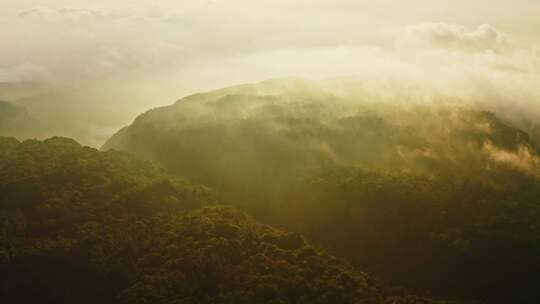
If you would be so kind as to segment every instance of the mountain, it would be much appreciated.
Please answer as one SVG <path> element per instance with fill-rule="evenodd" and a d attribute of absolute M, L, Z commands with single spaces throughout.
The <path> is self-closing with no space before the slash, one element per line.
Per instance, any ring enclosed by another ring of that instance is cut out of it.
<path fill-rule="evenodd" d="M 0 100 L 6 100 L 11 101 L 23 98 L 25 98 L 37 95 L 47 91 L 46 86 L 42 84 L 35 82 L 27 82 L 0 82 Z"/>
<path fill-rule="evenodd" d="M 44 141 L 28 140 L 20 143 L 17 139 L 0 137 L 0 276 L 0 294 L 7 303 L 388 303 L 436 303 L 431 300 L 389 292 L 378 285 L 366 274 L 356 270 L 346 263 L 312 246 L 300 235 L 262 224 L 235 208 L 217 204 L 210 190 L 167 175 L 156 165 L 122 152 L 99 152 L 66 138 L 52 138 Z"/>
<path fill-rule="evenodd" d="M 121 126 L 128 122 L 135 115 L 147 108 L 146 101 L 148 95 L 163 96 L 154 92 L 148 92 L 146 96 L 142 96 L 144 89 L 137 90 L 125 84 L 116 82 L 112 83 L 107 82 L 99 85 L 91 82 L 79 86 L 59 85 L 37 82 L 0 82 L 0 100 L 4 100 L 17 107 L 24 108 L 33 119 L 40 122 L 39 126 L 30 128 L 22 134 L 3 133 L 3 135 L 15 136 L 21 140 L 35 138 L 43 139 L 53 136 L 62 136 L 76 139 L 83 144 L 96 147 L 100 146 Z"/>
<path fill-rule="evenodd" d="M 400 94 L 384 92 L 376 95 L 356 81 L 345 79 L 322 82 L 313 82 L 296 79 L 279 79 L 256 84 L 242 85 L 186 97 L 170 106 L 153 109 L 137 117 L 131 125 L 119 131 L 102 148 L 128 151 L 161 163 L 171 174 L 180 174 L 197 183 L 205 184 L 214 189 L 219 200 L 238 207 L 262 221 L 301 232 L 311 241 L 392 283 L 418 290 L 428 290 L 438 297 L 485 301 L 489 303 L 537 303 L 540 299 L 534 278 L 540 271 L 540 203 L 540 160 L 537 147 L 529 135 L 475 104 L 440 95 L 435 100 L 404 91 Z"/>
<path fill-rule="evenodd" d="M 5 124 L 5 123 L 9 122 L 10 119 L 14 119 L 18 116 L 22 116 L 26 114 L 26 111 L 22 108 L 18 107 L 14 105 L 4 101 L 0 101 L 0 114 L 2 119 L 1 122 Z"/>
<path fill-rule="evenodd" d="M 83 144 L 95 147 L 101 146 L 120 126 L 124 125 L 140 112 L 148 108 L 149 97 L 169 99 L 163 91 L 157 88 L 153 89 L 145 86 L 135 85 L 131 81 L 106 78 L 97 83 L 91 81 L 77 85 L 24 82 L 0 83 L 0 100 L 5 100 L 15 105 L 26 108 L 30 116 L 42 122 L 41 126 L 27 137 L 20 137 L 20 139 L 35 138 L 43 139 L 53 136 L 62 136 L 76 139 Z"/>
<path fill-rule="evenodd" d="M 27 137 L 31 134 L 39 134 L 37 121 L 30 116 L 25 108 L 13 104 L 5 101 L 0 101 L 0 135 L 7 136 Z"/>
<path fill-rule="evenodd" d="M 96 93 L 89 90 L 63 89 L 57 89 L 44 92 L 43 93 L 22 98 L 12 101 L 12 103 L 26 108 L 32 117 L 34 117 L 44 122 L 40 136 L 34 136 L 42 139 L 52 136 L 62 136 L 71 138 L 75 138 L 79 141 L 87 145 L 99 147 L 129 116 L 127 109 L 117 110 L 122 107 L 116 102 L 117 108 L 111 107 L 115 100 L 116 96 L 106 98 L 107 94 L 102 94 Z"/>

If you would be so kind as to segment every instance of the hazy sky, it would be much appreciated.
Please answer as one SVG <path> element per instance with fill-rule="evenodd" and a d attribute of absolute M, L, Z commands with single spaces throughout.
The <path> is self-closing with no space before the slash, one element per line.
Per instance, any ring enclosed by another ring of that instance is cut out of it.
<path fill-rule="evenodd" d="M 232 82 L 301 73 L 294 63 L 315 51 L 324 51 L 325 57 L 320 61 L 333 61 L 337 57 L 349 56 L 348 51 L 353 48 L 390 48 L 407 27 L 430 23 L 458 24 L 471 31 L 484 24 L 488 24 L 498 31 L 506 34 L 517 45 L 538 48 L 540 36 L 540 0 L 517 0 L 510 2 L 502 0 L 402 1 L 326 0 L 296 1 L 292 0 L 252 1 L 233 0 L 221 1 L 185 1 L 171 0 L 161 1 L 139 0 L 134 1 L 4 0 L 0 6 L 0 34 L 1 40 L 0 79 L 7 80 L 33 78 L 55 81 L 67 81 L 108 76 L 117 73 L 138 77 L 137 73 L 173 74 L 180 82 L 185 81 L 188 73 L 196 73 L 192 77 L 218 83 L 229 77 Z M 247 67 L 237 62 L 250 57 L 270 55 L 282 61 L 282 66 L 267 66 L 262 60 Z M 354 72 L 339 65 L 325 70 L 320 77 Z M 314 62 L 305 68 L 306 74 L 323 70 L 321 62 Z"/>
<path fill-rule="evenodd" d="M 3 0 L 0 4 L 0 81 L 41 81 L 57 86 L 85 87 L 109 93 L 125 107 L 130 99 L 138 99 L 134 112 L 157 105 L 168 104 L 185 94 L 245 82 L 253 82 L 275 77 L 296 76 L 312 78 L 321 78 L 345 75 L 359 75 L 368 79 L 397 79 L 466 92 L 480 98 L 487 93 L 492 98 L 509 101 L 525 108 L 537 103 L 540 66 L 540 0 L 424 0 L 395 1 L 385 0 L 237 0 L 217 1 L 83 0 Z"/>

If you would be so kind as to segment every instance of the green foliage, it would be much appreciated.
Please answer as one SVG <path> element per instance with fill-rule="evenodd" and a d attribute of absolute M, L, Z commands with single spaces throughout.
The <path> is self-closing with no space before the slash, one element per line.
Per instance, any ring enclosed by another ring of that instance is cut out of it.
<path fill-rule="evenodd" d="M 333 249 L 359 266 L 394 282 L 418 289 L 429 290 L 442 297 L 473 299 L 488 299 L 490 303 L 499 301 L 504 302 L 534 303 L 537 296 L 534 280 L 528 281 L 539 271 L 540 241 L 539 235 L 540 209 L 537 199 L 540 195 L 540 185 L 535 177 L 514 175 L 511 182 L 496 184 L 484 184 L 485 180 L 472 178 L 464 182 L 437 177 L 400 172 L 368 171 L 360 169 L 335 167 L 314 171 L 308 180 L 311 186 L 308 191 L 299 191 L 294 198 L 293 205 L 280 207 L 288 214 L 283 222 L 292 223 L 298 218 L 303 218 L 295 229 L 303 231 L 315 241 Z M 501 290 L 493 291 L 494 286 L 498 286 Z M 358 240 L 353 245 L 349 240 Z"/>
<path fill-rule="evenodd" d="M 101 153 L 93 149 L 81 146 L 72 140 L 60 138 L 53 138 L 42 142 L 33 140 L 18 143 L 12 139 L 0 138 L 0 215 L 1 223 L 0 246 L 1 272 L 11 280 L 3 281 L 0 287 L 15 302 L 37 301 L 41 296 L 46 303 L 57 298 L 65 302 L 74 301 L 80 302 L 81 295 L 94 295 L 85 298 L 88 303 L 95 301 L 113 302 L 120 289 L 127 288 L 133 281 L 133 268 L 137 259 L 151 244 L 155 224 L 174 214 L 196 208 L 214 201 L 207 189 L 169 178 L 160 169 L 149 163 L 120 152 Z M 61 291 L 68 286 L 69 293 Z M 24 293 L 26 287 L 33 292 Z M 61 282 L 67 286 L 54 285 Z"/>
<path fill-rule="evenodd" d="M 537 148 L 527 134 L 505 123 L 493 114 L 447 100 L 434 103 L 412 102 L 408 100 L 393 100 L 346 91 L 334 91 L 304 83 L 281 84 L 264 83 L 229 88 L 188 97 L 171 106 L 152 110 L 138 117 L 133 124 L 112 137 L 103 148 L 126 150 L 159 162 L 172 172 L 215 189 L 221 201 L 240 207 L 261 220 L 300 232 L 314 242 L 391 282 L 420 290 L 426 289 L 439 297 L 487 300 L 491 303 L 536 303 L 540 301 L 535 280 L 526 280 L 540 271 L 539 213 L 540 181 L 540 160 Z"/>
<path fill-rule="evenodd" d="M 123 293 L 122 298 L 128 303 L 154 303 L 166 300 L 182 303 L 326 303 L 330 301 L 334 303 L 377 303 L 380 294 L 365 274 L 359 273 L 330 256 L 311 249 L 301 238 L 291 244 L 291 235 L 264 225 L 259 224 L 244 214 L 230 207 L 207 207 L 177 218 L 170 223 L 171 227 L 160 243 L 139 260 L 137 267 L 138 283 Z"/>
<path fill-rule="evenodd" d="M 216 205 L 208 189 L 171 178 L 155 165 L 121 152 L 99 152 L 63 138 L 53 138 L 42 142 L 33 140 L 20 143 L 11 139 L 0 138 L 0 277 L 0 294 L 7 303 L 271 303 L 411 303 L 421 299 L 410 296 L 397 296 L 378 287 L 368 276 L 330 255 L 309 245 L 302 236 L 261 224 L 235 208 Z"/>

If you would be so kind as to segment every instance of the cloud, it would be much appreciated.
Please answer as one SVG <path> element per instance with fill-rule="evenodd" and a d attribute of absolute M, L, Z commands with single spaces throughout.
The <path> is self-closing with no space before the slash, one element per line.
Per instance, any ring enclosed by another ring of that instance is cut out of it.
<path fill-rule="evenodd" d="M 8 20 L 2 34 L 4 43 L 10 45 L 0 59 L 0 79 L 46 81 L 59 85 L 87 87 L 89 83 L 100 92 L 101 86 L 116 91 L 115 100 L 132 100 L 134 94 L 146 101 L 144 109 L 171 101 L 186 94 L 247 82 L 254 82 L 276 77 L 296 76 L 310 78 L 325 78 L 354 75 L 360 77 L 373 95 L 400 96 L 407 93 L 409 99 L 437 99 L 437 94 L 475 101 L 494 111 L 499 111 L 516 119 L 523 117 L 540 122 L 540 92 L 536 88 L 540 82 L 540 51 L 534 41 L 519 44 L 508 34 L 491 25 L 480 25 L 470 28 L 457 24 L 435 23 L 417 23 L 406 20 L 390 26 L 385 18 L 369 13 L 370 7 L 349 0 L 349 6 L 336 6 L 320 0 L 298 2 L 291 6 L 289 2 L 279 0 L 263 5 L 249 2 L 205 3 L 201 2 L 169 3 L 168 7 L 143 6 L 141 0 L 134 4 L 108 4 L 80 3 L 79 8 L 37 7 L 24 10 L 17 9 L 19 18 Z"/>
<path fill-rule="evenodd" d="M 403 44 L 410 44 L 422 46 L 441 48 L 449 50 L 462 51 L 502 51 L 507 50 L 510 46 L 510 42 L 508 36 L 490 25 L 486 24 L 480 25 L 476 29 L 470 30 L 463 26 L 458 24 L 436 23 L 425 23 L 413 26 L 410 26 L 405 29 L 404 34 L 400 42 Z"/>
<path fill-rule="evenodd" d="M 46 67 L 27 62 L 26 63 L 22 63 L 6 68 L 0 68 L 0 82 L 23 82 L 31 80 L 39 82 L 48 82 L 52 77 L 50 73 Z"/>
<path fill-rule="evenodd" d="M 79 20 L 85 18 L 104 18 L 109 16 L 109 12 L 105 10 L 84 9 L 76 8 L 62 8 L 56 9 L 48 7 L 42 6 L 38 6 L 33 8 L 25 10 L 20 11 L 18 14 L 19 17 L 24 18 L 36 17 L 53 19 L 51 18 L 64 18 L 74 20 Z"/>
<path fill-rule="evenodd" d="M 495 163 L 503 164 L 522 171 L 523 172 L 535 176 L 540 176 L 540 160 L 533 151 L 532 153 L 529 148 L 524 146 L 519 147 L 518 151 L 512 152 L 496 148 L 496 147 L 491 144 L 487 144 L 482 148 Z"/>
<path fill-rule="evenodd" d="M 158 7 L 152 7 L 148 9 L 116 9 L 108 8 L 92 9 L 76 7 L 64 7 L 58 8 L 46 6 L 38 6 L 28 9 L 20 10 L 16 15 L 22 19 L 33 19 L 55 20 L 60 21 L 64 20 L 73 21 L 84 21 L 88 20 L 105 21 L 109 20 L 114 21 L 122 20 L 126 22 L 166 22 L 170 21 L 181 20 L 183 15 L 177 12 L 169 12 Z"/>
<path fill-rule="evenodd" d="M 47 7 L 38 6 L 33 8 L 24 10 L 19 12 L 18 15 L 20 17 L 27 17 L 38 16 L 42 17 L 43 16 L 47 16 L 56 14 L 56 11 Z"/>
<path fill-rule="evenodd" d="M 365 0 L 337 0 L 331 3 L 325 0 L 263 0 L 255 2 L 244 0 L 218 1 L 139 0 L 135 1 L 83 0 L 28 1 L 8 0 L 0 6 L 0 35 L 3 47 L 0 59 L 0 81 L 32 81 L 43 82 L 61 92 L 77 90 L 76 98 L 67 98 L 71 107 L 88 116 L 97 116 L 96 122 L 89 119 L 87 129 L 102 125 L 101 118 L 115 116 L 108 121 L 120 124 L 127 123 L 137 114 L 149 108 L 170 103 L 185 95 L 240 83 L 255 82 L 276 77 L 328 78 L 353 75 L 362 81 L 362 89 L 369 97 L 411 101 L 444 99 L 444 96 L 480 103 L 485 108 L 500 113 L 517 121 L 524 120 L 540 122 L 540 91 L 536 88 L 540 82 L 540 44 L 534 10 L 516 5 L 516 10 L 500 10 L 508 4 L 503 0 L 475 1 L 455 0 L 450 8 L 438 2 L 412 0 L 405 6 L 392 0 L 371 1 Z M 492 25 L 463 26 L 458 23 L 470 24 L 471 20 L 481 20 Z M 419 22 L 429 20 L 452 20 L 453 24 Z M 89 103 L 94 104 L 96 115 L 84 110 Z M 516 14 L 533 17 L 516 19 Z M 49 6 L 32 6 L 41 2 Z"/>

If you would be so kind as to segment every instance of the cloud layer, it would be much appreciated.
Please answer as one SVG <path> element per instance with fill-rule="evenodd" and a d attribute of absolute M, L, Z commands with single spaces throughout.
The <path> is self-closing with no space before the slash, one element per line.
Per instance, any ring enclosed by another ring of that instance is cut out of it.
<path fill-rule="evenodd" d="M 382 0 L 375 5 L 369 1 L 339 0 L 335 3 L 319 0 L 293 2 L 282 0 L 254 2 L 241 0 L 188 2 L 184 1 L 163 1 L 157 6 L 148 0 L 117 2 L 98 0 L 91 2 L 56 0 L 57 5 L 45 6 L 37 0 L 20 1 L 8 0 L 0 14 L 0 32 L 4 44 L 0 61 L 0 81 L 36 81 L 50 84 L 57 89 L 77 87 L 80 96 L 87 91 L 108 103 L 104 108 L 103 101 L 87 99 L 73 102 L 94 102 L 108 111 L 120 111 L 129 117 L 151 107 L 170 103 L 186 94 L 246 82 L 254 82 L 275 77 L 295 76 L 311 78 L 324 78 L 351 75 L 361 78 L 374 93 L 392 95 L 410 94 L 410 98 L 436 99 L 441 94 L 465 100 L 473 100 L 514 119 L 540 122 L 540 111 L 538 85 L 540 81 L 540 33 L 533 17 L 540 9 L 529 1 L 516 0 L 514 10 L 501 11 L 508 3 L 500 0 L 455 1 L 451 7 L 445 7 L 445 1 L 435 0 L 429 4 L 419 0 L 411 0 L 406 6 L 389 0 Z"/>
<path fill-rule="evenodd" d="M 422 24 L 408 27 L 403 41 L 413 43 L 417 43 L 421 46 L 434 47 L 452 50 L 471 51 L 484 51 L 488 50 L 495 51 L 500 51 L 508 49 L 511 46 L 507 36 L 489 24 L 480 25 L 476 29 L 470 30 L 463 26 L 455 24 L 437 23 L 424 23 Z"/>

